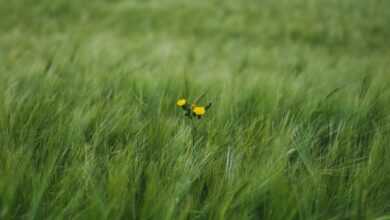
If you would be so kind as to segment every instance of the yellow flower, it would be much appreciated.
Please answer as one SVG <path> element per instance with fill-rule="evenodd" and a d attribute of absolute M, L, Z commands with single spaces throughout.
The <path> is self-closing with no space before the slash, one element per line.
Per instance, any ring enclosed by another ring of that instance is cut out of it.
<path fill-rule="evenodd" d="M 206 112 L 206 111 L 205 107 L 201 106 L 196 106 L 193 108 L 193 112 L 196 116 L 200 117 L 203 116 Z"/>
<path fill-rule="evenodd" d="M 186 99 L 182 98 L 183 99 L 179 99 L 176 104 L 178 107 L 182 107 L 186 105 L 187 103 Z"/>

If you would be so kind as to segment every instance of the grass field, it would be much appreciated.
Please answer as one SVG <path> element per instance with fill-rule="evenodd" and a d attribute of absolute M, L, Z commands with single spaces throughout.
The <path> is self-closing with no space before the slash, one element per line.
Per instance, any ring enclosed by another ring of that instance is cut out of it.
<path fill-rule="evenodd" d="M 390 0 L 177 0 L 11 0 L 0 0 L 0 219 L 210 219 L 214 220 L 269 219 L 278 220 L 363 219 L 390 220 Z M 188 119 L 176 105 L 178 99 L 184 97 L 192 101 L 204 94 L 198 105 L 213 104 L 202 119 Z"/>

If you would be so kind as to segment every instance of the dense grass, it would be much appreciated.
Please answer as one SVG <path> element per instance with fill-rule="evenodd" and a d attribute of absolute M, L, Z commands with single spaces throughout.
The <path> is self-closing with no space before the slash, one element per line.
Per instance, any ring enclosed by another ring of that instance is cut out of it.
<path fill-rule="evenodd" d="M 228 0 L 224 1 L 156 0 L 142 1 L 130 0 L 100 1 L 58 0 L 0 0 L 0 219 L 298 219 L 390 219 L 390 9 L 390 2 L 383 0 Z M 184 96 L 192 100 L 207 91 L 200 105 L 212 100 L 213 106 L 204 119 L 195 121 L 196 131 L 175 105 L 177 98 Z"/>

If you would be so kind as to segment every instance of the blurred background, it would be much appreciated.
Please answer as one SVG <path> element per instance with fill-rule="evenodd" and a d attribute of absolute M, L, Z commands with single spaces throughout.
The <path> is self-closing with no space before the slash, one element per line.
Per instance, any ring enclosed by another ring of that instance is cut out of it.
<path fill-rule="evenodd" d="M 93 0 L 89 1 L 67 0 L 0 0 L 0 58 L 1 69 L 31 71 L 43 68 L 53 62 L 65 65 L 67 59 L 72 59 L 77 66 L 86 68 L 91 72 L 110 72 L 114 67 L 129 72 L 147 66 L 147 73 L 158 75 L 178 74 L 188 71 L 199 77 L 228 77 L 240 73 L 241 69 L 252 74 L 300 74 L 304 72 L 316 75 L 316 80 L 324 76 L 327 80 L 331 76 L 338 80 L 349 72 L 348 80 L 363 72 L 373 74 L 382 73 L 389 69 L 390 31 L 390 2 L 385 0 L 281 0 L 277 1 L 269 0 L 212 0 L 208 1 L 172 0 Z"/>

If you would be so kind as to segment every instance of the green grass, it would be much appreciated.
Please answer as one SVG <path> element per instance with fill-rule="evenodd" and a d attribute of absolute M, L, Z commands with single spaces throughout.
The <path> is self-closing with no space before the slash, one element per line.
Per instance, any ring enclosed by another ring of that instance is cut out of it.
<path fill-rule="evenodd" d="M 276 220 L 315 219 L 390 219 L 390 95 L 390 1 L 382 0 L 209 0 L 117 0 L 113 1 L 47 0 L 0 0 L 0 219 L 271 219 Z M 175 105 L 176 100 L 183 96 L 192 100 L 207 91 L 200 105 L 212 101 L 213 105 L 204 119 L 195 121 L 196 131 Z"/>

